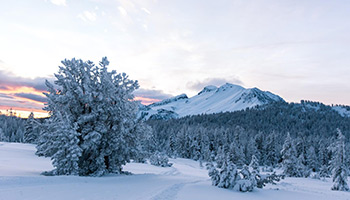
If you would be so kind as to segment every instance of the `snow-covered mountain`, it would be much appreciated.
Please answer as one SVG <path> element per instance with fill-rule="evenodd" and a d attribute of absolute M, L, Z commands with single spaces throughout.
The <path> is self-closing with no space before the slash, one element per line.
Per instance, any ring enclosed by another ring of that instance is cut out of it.
<path fill-rule="evenodd" d="M 237 85 L 226 83 L 220 87 L 212 86 L 207 86 L 195 96 L 188 98 L 186 94 L 182 94 L 175 97 L 164 100 L 163 101 L 140 107 L 140 116 L 145 119 L 153 118 L 154 119 L 165 119 L 182 117 L 187 115 L 208 114 L 214 113 L 235 111 L 256 106 L 278 101 L 284 101 L 282 98 L 267 91 L 262 91 L 257 88 L 251 88 L 247 89 Z"/>

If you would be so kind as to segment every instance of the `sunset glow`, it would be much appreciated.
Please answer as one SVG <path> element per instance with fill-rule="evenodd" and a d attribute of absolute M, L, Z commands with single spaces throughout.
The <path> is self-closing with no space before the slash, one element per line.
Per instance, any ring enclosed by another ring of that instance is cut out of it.
<path fill-rule="evenodd" d="M 147 105 L 157 102 L 161 101 L 158 99 L 149 98 L 145 97 L 136 96 L 134 99 L 134 100 L 139 101 L 141 101 L 142 104 Z"/>
<path fill-rule="evenodd" d="M 26 97 L 17 96 L 19 94 L 23 94 L 34 95 L 46 98 L 46 96 L 42 93 L 47 91 L 41 91 L 36 89 L 32 87 L 24 86 L 7 86 L 0 90 L 0 99 L 6 100 L 10 98 L 12 102 L 16 102 L 16 104 L 10 105 L 0 105 L 0 110 L 1 114 L 10 115 L 11 110 L 12 114 L 20 117 L 25 118 L 32 112 L 36 118 L 48 117 L 48 113 L 41 109 L 45 106 L 45 102 L 40 101 Z M 139 101 L 144 105 L 148 105 L 152 103 L 160 101 L 159 99 L 150 98 L 138 96 L 133 99 Z"/>
<path fill-rule="evenodd" d="M 350 26 L 347 22 L 350 16 L 349 12 L 350 4 L 339 1 L 325 1 L 321 3 L 313 0 L 300 2 L 267 0 L 266 1 L 133 1 L 118 0 L 114 1 L 85 1 L 79 2 L 62 0 L 63 4 L 58 4 L 53 0 L 43 1 L 8 1 L 0 6 L 0 45 L 0 105 L 3 109 L 14 108 L 25 108 L 36 112 L 44 107 L 45 97 L 42 93 L 46 90 L 45 80 L 53 82 L 62 60 L 74 58 L 92 61 L 97 64 L 105 55 L 110 62 L 109 70 L 115 70 L 119 73 L 125 72 L 133 80 L 139 80 L 140 87 L 135 93 L 136 99 L 146 105 L 185 93 L 189 97 L 194 96 L 207 85 L 221 86 L 227 82 L 240 85 L 246 88 L 256 87 L 277 94 L 289 102 L 299 102 L 303 99 L 322 102 L 326 104 L 350 104 L 349 68 L 350 58 L 350 42 L 349 38 Z"/>

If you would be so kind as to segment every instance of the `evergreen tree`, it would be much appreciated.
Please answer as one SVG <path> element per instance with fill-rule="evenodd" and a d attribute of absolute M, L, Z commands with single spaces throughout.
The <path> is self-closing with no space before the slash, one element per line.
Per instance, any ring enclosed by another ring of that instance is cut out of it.
<path fill-rule="evenodd" d="M 121 173 L 122 165 L 126 164 L 137 153 L 137 145 L 136 138 L 138 134 L 136 115 L 136 103 L 132 101 L 133 97 L 132 92 L 138 88 L 138 83 L 129 79 L 125 73 L 119 74 L 115 71 L 111 72 L 107 71 L 108 62 L 107 58 L 103 58 L 97 67 L 90 61 L 85 62 L 76 59 L 68 60 L 64 60 L 56 77 L 55 86 L 47 81 L 48 93 L 45 93 L 48 99 L 48 104 L 45 108 L 49 113 L 51 117 L 42 126 L 42 130 L 38 144 L 38 155 L 51 156 L 55 167 L 54 174 L 61 175 L 74 174 L 83 175 L 100 176 L 107 173 Z"/>
<path fill-rule="evenodd" d="M 237 183 L 235 187 L 236 190 L 243 192 L 252 191 L 257 185 L 256 179 L 255 178 L 256 174 L 250 172 L 248 167 L 249 166 L 245 165 L 240 172 L 241 176 L 242 174 L 242 179 L 240 179 Z"/>
<path fill-rule="evenodd" d="M 221 145 L 218 149 L 217 154 L 215 158 L 216 164 L 217 162 L 217 167 L 220 168 L 221 168 L 224 162 L 225 162 L 226 156 L 226 155 L 222 146 Z"/>
<path fill-rule="evenodd" d="M 267 136 L 266 141 L 265 149 L 266 151 L 266 157 L 265 155 L 266 160 L 265 164 L 268 166 L 275 166 L 278 160 L 278 154 L 275 135 L 277 134 L 274 132 L 273 132 Z"/>
<path fill-rule="evenodd" d="M 218 186 L 218 187 L 225 188 L 233 189 L 236 185 L 237 181 L 239 181 L 241 178 L 238 171 L 236 166 L 233 162 L 228 159 L 226 159 L 223 163 L 222 167 L 220 171 L 220 180 Z"/>
<path fill-rule="evenodd" d="M 302 175 L 301 171 L 300 173 L 300 168 L 298 165 L 298 161 L 296 157 L 296 152 L 294 147 L 292 138 L 291 138 L 289 132 L 283 145 L 283 148 L 281 152 L 282 158 L 283 173 L 287 176 L 294 177 L 301 177 Z"/>
<path fill-rule="evenodd" d="M 219 172 L 218 171 L 212 162 L 208 162 L 207 164 L 208 174 L 211 179 L 212 183 L 213 186 L 217 186 L 219 184 L 220 180 Z"/>
<path fill-rule="evenodd" d="M 347 183 L 348 173 L 348 167 L 346 162 L 345 153 L 345 138 L 340 129 L 337 129 L 338 135 L 337 139 L 334 144 L 330 147 L 333 153 L 331 162 L 330 162 L 332 174 L 333 185 L 331 189 L 333 190 L 348 191 L 349 187 Z"/>
<path fill-rule="evenodd" d="M 0 141 L 6 141 L 6 138 L 2 128 L 0 128 Z"/>
<path fill-rule="evenodd" d="M 257 172 L 261 171 L 259 169 L 259 164 L 258 160 L 255 155 L 252 155 L 251 161 L 249 165 L 249 168 L 250 166 L 253 170 L 253 171 Z"/>
<path fill-rule="evenodd" d="M 34 113 L 32 111 L 26 120 L 25 125 L 24 142 L 29 143 L 31 143 L 36 144 L 39 136 L 38 127 L 38 123 L 35 119 L 34 117 Z"/>
<path fill-rule="evenodd" d="M 317 161 L 317 157 L 315 152 L 315 148 L 312 146 L 310 146 L 307 151 L 306 158 L 307 167 L 314 172 L 318 170 Z"/>

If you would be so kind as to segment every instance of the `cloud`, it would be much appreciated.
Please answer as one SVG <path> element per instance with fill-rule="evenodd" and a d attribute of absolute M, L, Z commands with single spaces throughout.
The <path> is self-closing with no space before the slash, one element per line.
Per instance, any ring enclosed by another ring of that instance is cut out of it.
<path fill-rule="evenodd" d="M 58 6 L 67 6 L 66 1 L 67 0 L 50 0 L 50 2 Z"/>
<path fill-rule="evenodd" d="M 13 95 L 19 97 L 20 97 L 36 101 L 40 102 L 45 103 L 47 102 L 47 98 L 39 95 L 28 93 L 17 93 Z"/>
<path fill-rule="evenodd" d="M 141 88 L 141 89 L 136 90 L 134 93 L 135 96 L 140 97 L 152 99 L 157 100 L 161 100 L 166 99 L 172 97 L 172 95 L 166 94 L 161 90 L 144 89 Z"/>
<path fill-rule="evenodd" d="M 118 9 L 120 13 L 123 17 L 126 17 L 127 15 L 127 11 L 125 10 L 126 9 L 121 6 L 119 6 Z"/>
<path fill-rule="evenodd" d="M 145 8 L 141 8 L 141 10 L 142 10 L 146 13 L 150 15 L 151 15 L 151 12 L 149 10 Z"/>
<path fill-rule="evenodd" d="M 17 76 L 10 72 L 4 70 L 0 70 L 0 89 L 4 89 L 5 90 L 10 88 L 8 87 L 31 87 L 39 91 L 46 91 L 45 79 L 46 80 L 52 81 L 54 79 L 51 77 L 41 77 L 33 78 L 35 79 L 21 77 Z"/>
<path fill-rule="evenodd" d="M 239 79 L 235 77 L 230 77 L 232 78 L 207 78 L 202 81 L 199 81 L 189 82 L 186 84 L 187 88 L 191 89 L 192 90 L 199 91 L 203 89 L 205 87 L 209 85 L 220 86 L 226 83 L 236 84 L 241 85 L 243 85 L 243 82 Z"/>
<path fill-rule="evenodd" d="M 95 22 L 97 20 L 97 16 L 95 12 L 85 11 L 83 13 L 78 15 L 78 18 L 82 19 L 83 21 L 90 22 Z"/>
<path fill-rule="evenodd" d="M 0 99 L 4 98 L 9 99 L 14 99 L 12 96 L 5 94 L 0 93 Z"/>
<path fill-rule="evenodd" d="M 5 98 L 0 97 L 1 102 L 0 109 L 3 109 L 16 108 L 16 110 L 29 110 L 33 109 L 37 110 L 41 110 L 44 106 L 43 104 L 39 104 L 34 102 L 25 101 L 17 99 Z"/>

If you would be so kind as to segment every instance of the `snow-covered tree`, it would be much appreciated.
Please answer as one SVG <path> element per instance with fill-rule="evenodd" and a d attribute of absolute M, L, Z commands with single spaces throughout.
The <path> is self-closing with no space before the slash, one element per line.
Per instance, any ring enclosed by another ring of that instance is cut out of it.
<path fill-rule="evenodd" d="M 2 128 L 0 128 L 0 141 L 6 141 L 6 139 L 4 138 L 6 138 Z"/>
<path fill-rule="evenodd" d="M 264 149 L 266 150 L 265 161 L 264 165 L 265 164 L 268 166 L 275 166 L 278 160 L 279 153 L 277 149 L 276 140 L 276 132 L 273 132 L 267 136 L 266 141 L 265 147 Z"/>
<path fill-rule="evenodd" d="M 307 167 L 314 172 L 318 170 L 319 166 L 318 168 L 317 161 L 317 157 L 315 152 L 315 148 L 312 146 L 310 146 L 307 151 L 306 158 Z"/>
<path fill-rule="evenodd" d="M 295 148 L 293 144 L 293 141 L 289 133 L 288 133 L 285 141 L 283 145 L 283 147 L 281 151 L 282 159 L 283 172 L 286 176 L 295 177 L 302 177 L 303 175 L 301 171 L 300 170 L 300 166 L 298 166 L 298 163 L 300 163 L 296 157 L 296 152 Z"/>
<path fill-rule="evenodd" d="M 251 167 L 254 171 L 259 172 L 260 171 L 259 168 L 259 164 L 258 160 L 255 155 L 252 155 L 251 161 L 249 165 L 249 167 Z"/>
<path fill-rule="evenodd" d="M 216 164 L 217 162 L 217 167 L 220 168 L 221 168 L 226 158 L 224 150 L 225 149 L 221 146 L 219 146 L 216 157 L 215 158 Z"/>
<path fill-rule="evenodd" d="M 213 186 L 217 186 L 219 183 L 220 179 L 219 172 L 216 168 L 212 162 L 208 162 L 207 164 L 208 174 L 211 179 L 212 183 Z"/>
<path fill-rule="evenodd" d="M 120 173 L 123 165 L 136 155 L 137 149 L 136 141 L 138 124 L 136 120 L 136 103 L 132 101 L 133 97 L 132 92 L 138 88 L 138 83 L 129 79 L 125 73 L 119 74 L 114 70 L 110 72 L 106 70 L 109 63 L 108 58 L 103 58 L 101 62 L 97 65 L 90 61 L 84 62 L 85 61 L 75 59 L 62 61 L 63 66 L 59 67 L 59 72 L 54 76 L 56 77 L 55 86 L 47 81 L 48 93 L 45 93 L 48 99 L 48 105 L 44 109 L 48 111 L 50 115 L 50 119 L 43 124 L 37 148 L 38 150 L 37 155 L 52 156 L 54 166 L 55 166 L 54 174 L 72 174 L 98 176 L 108 173 Z"/>
<path fill-rule="evenodd" d="M 34 113 L 32 111 L 26 120 L 25 125 L 24 142 L 29 143 L 31 143 L 36 144 L 39 136 L 38 126 L 38 122 L 36 121 L 34 117 Z"/>
<path fill-rule="evenodd" d="M 332 190 L 349 191 L 349 187 L 347 183 L 348 173 L 348 167 L 346 162 L 345 153 L 345 138 L 340 129 L 337 129 L 338 135 L 337 139 L 334 144 L 330 147 L 332 151 L 332 159 L 330 162 L 332 174 L 333 183 Z"/>
<path fill-rule="evenodd" d="M 242 177 L 240 180 L 239 179 L 235 187 L 236 190 L 243 192 L 252 191 L 257 185 L 257 183 L 255 178 L 256 174 L 254 170 L 254 173 L 252 173 L 249 171 L 249 168 L 246 164 L 239 173 L 243 176 Z"/>
<path fill-rule="evenodd" d="M 238 144 L 234 141 L 235 142 L 232 142 L 229 148 L 229 159 L 234 163 L 238 166 L 236 167 L 242 167 L 244 164 L 244 155 L 242 149 L 243 148 L 240 148 Z"/>
<path fill-rule="evenodd" d="M 169 160 L 165 153 L 159 152 L 158 151 L 154 153 L 150 158 L 150 163 L 153 165 L 163 167 L 171 167 L 172 165 L 172 163 L 169 163 Z"/>
<path fill-rule="evenodd" d="M 224 161 L 219 174 L 220 178 L 220 180 L 217 187 L 224 188 L 234 189 L 237 183 L 241 178 L 238 171 L 236 165 L 230 160 L 228 159 Z"/>

